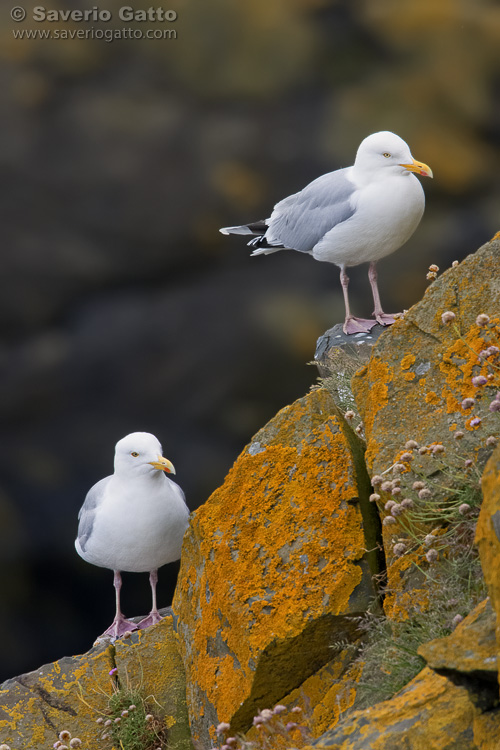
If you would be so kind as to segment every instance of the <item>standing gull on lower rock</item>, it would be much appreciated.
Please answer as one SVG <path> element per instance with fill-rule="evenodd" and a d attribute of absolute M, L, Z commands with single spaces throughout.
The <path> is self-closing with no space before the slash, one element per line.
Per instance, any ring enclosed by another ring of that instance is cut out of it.
<path fill-rule="evenodd" d="M 113 570 L 116 596 L 116 613 L 112 624 L 103 634 L 116 639 L 128 631 L 147 627 L 161 620 L 156 601 L 157 572 L 159 567 L 180 558 L 183 537 L 188 525 L 189 511 L 184 499 L 184 493 L 178 485 L 167 477 L 165 473 L 176 473 L 172 463 L 162 456 L 162 448 L 156 437 L 150 433 L 136 432 L 126 436 L 115 445 L 114 474 L 101 480 L 91 488 L 79 513 L 79 527 L 75 546 L 78 553 L 87 562 Z M 152 608 L 150 614 L 136 625 L 123 616 L 120 605 L 121 572 L 149 572 L 152 595 Z"/>
<path fill-rule="evenodd" d="M 423 215 L 425 200 L 423 189 L 412 172 L 432 178 L 432 170 L 425 164 L 414 160 L 407 144 L 398 136 L 388 131 L 382 131 L 364 138 L 358 149 L 354 165 L 323 175 L 312 182 L 301 191 L 286 198 L 276 205 L 269 219 L 239 226 L 222 228 L 221 233 L 255 236 L 248 244 L 254 248 L 252 255 L 268 254 L 283 249 L 291 249 L 310 254 L 317 260 L 334 263 L 339 266 L 346 313 L 343 329 L 346 334 L 369 332 L 375 324 L 390 325 L 396 318 L 383 312 L 377 284 L 376 262 L 400 248 L 413 234 Z M 374 321 L 355 317 L 350 312 L 348 296 L 348 278 L 345 268 L 370 262 L 368 274 L 374 301 Z"/>

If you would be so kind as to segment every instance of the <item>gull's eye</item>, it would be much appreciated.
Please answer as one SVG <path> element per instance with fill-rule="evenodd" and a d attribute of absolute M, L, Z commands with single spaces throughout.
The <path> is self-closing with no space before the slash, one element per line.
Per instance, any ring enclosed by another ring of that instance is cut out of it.
<path fill-rule="evenodd" d="M 136 457 L 140 456 L 139 455 L 139 453 L 135 452 L 131 452 L 131 456 Z"/>
<path fill-rule="evenodd" d="M 391 156 L 392 155 L 388 152 L 383 153 L 383 155 L 385 158 L 390 158 Z"/>

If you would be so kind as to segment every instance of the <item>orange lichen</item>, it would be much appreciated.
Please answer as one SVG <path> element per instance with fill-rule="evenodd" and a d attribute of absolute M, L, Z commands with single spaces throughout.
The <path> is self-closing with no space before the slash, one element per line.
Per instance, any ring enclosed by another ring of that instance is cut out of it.
<path fill-rule="evenodd" d="M 42 747 L 52 747 L 55 735 L 54 726 L 61 726 L 61 711 L 64 711 L 64 728 L 80 738 L 85 745 L 92 746 L 95 739 L 95 712 L 105 709 L 113 687 L 108 672 L 112 665 L 110 647 L 102 647 L 70 661 L 66 659 L 46 665 L 37 671 L 25 676 L 26 684 L 17 683 L 0 692 L 2 707 L 2 717 L 0 721 L 0 741 L 25 750 L 38 750 Z M 88 700 L 81 700 L 84 692 Z M 44 700 L 46 695 L 50 696 L 50 701 Z"/>
<path fill-rule="evenodd" d="M 485 330 L 474 324 L 469 329 L 467 333 L 458 338 L 448 347 L 443 352 L 442 360 L 439 364 L 439 369 L 444 377 L 445 382 L 443 390 L 443 398 L 450 399 L 448 403 L 448 413 L 456 412 L 463 398 L 476 396 L 478 389 L 472 382 L 473 375 L 488 375 L 488 366 L 486 362 L 480 363 L 478 356 L 479 352 L 483 350 L 496 341 L 488 341 L 484 338 Z"/>
<path fill-rule="evenodd" d="M 353 663 L 339 681 L 332 685 L 322 700 L 314 705 L 313 716 L 313 734 L 316 736 L 335 725 L 339 720 L 344 712 L 352 706 L 356 697 L 356 690 L 357 684 L 361 678 L 364 666 L 361 662 L 358 661 Z"/>
<path fill-rule="evenodd" d="M 454 685 L 448 678 L 438 675 L 428 668 L 424 668 L 406 687 L 392 699 L 376 704 L 367 709 L 350 713 L 347 723 L 342 722 L 330 732 L 325 734 L 324 743 L 319 739 L 314 748 L 341 748 L 345 750 L 358 750 L 363 747 L 372 750 L 385 750 L 398 747 L 431 748 L 470 747 L 470 728 L 481 713 L 474 705 L 465 687 Z"/>
<path fill-rule="evenodd" d="M 171 617 L 165 617 L 161 622 L 145 631 L 136 632 L 128 641 L 118 641 L 113 645 L 97 646 L 81 656 L 68 657 L 23 676 L 23 681 L 12 681 L 6 690 L 0 691 L 0 701 L 2 705 L 0 724 L 0 743 L 24 750 L 38 750 L 51 748 L 60 729 L 66 729 L 75 737 L 80 738 L 84 747 L 93 748 L 98 746 L 99 728 L 95 721 L 97 717 L 105 715 L 109 707 L 109 701 L 115 689 L 115 684 L 109 673 L 111 668 L 118 668 L 117 677 L 122 685 L 143 691 L 144 697 L 153 694 L 166 713 L 165 722 L 173 730 L 175 723 L 175 738 L 187 746 L 189 733 L 185 708 L 185 682 Z M 173 741 L 170 746 L 174 749 L 179 746 Z"/>
<path fill-rule="evenodd" d="M 429 404 L 438 405 L 441 403 L 441 399 L 439 397 L 435 392 L 431 391 L 430 391 L 425 394 L 425 402 Z"/>
<path fill-rule="evenodd" d="M 418 654 L 424 658 L 429 666 L 434 669 L 440 669 L 447 665 L 458 672 L 469 674 L 481 671 L 489 671 L 491 680 L 497 681 L 497 646 L 493 636 L 496 625 L 496 616 L 491 604 L 489 596 L 481 601 L 467 616 L 450 635 L 439 637 L 421 644 L 418 649 Z"/>
<path fill-rule="evenodd" d="M 415 363 L 416 359 L 414 355 L 412 354 L 407 354 L 402 358 L 400 366 L 402 370 L 407 370 Z"/>
<path fill-rule="evenodd" d="M 299 687 L 279 701 L 289 707 L 296 706 L 302 708 L 309 728 L 313 737 L 317 737 L 336 724 L 343 713 L 353 705 L 356 695 L 356 688 L 363 672 L 363 664 L 358 661 L 349 663 L 352 655 L 349 649 L 341 652 L 338 656 L 305 681 Z"/>
<path fill-rule="evenodd" d="M 390 453 L 402 440 L 401 432 L 412 433 L 415 440 L 425 444 L 434 432 L 444 440 L 450 433 L 447 415 L 451 415 L 453 424 L 461 426 L 470 415 L 460 406 L 464 398 L 480 398 L 494 387 L 500 387 L 500 373 L 487 358 L 479 359 L 478 354 L 487 347 L 500 345 L 500 331 L 490 309 L 498 309 L 498 293 L 492 283 L 494 269 L 498 267 L 498 247 L 486 247 L 477 254 L 480 273 L 472 270 L 473 256 L 462 264 L 458 281 L 455 273 L 443 276 L 408 315 L 398 328 L 392 327 L 386 335 L 377 341 L 365 372 L 353 379 L 353 389 L 357 406 L 363 418 L 367 440 L 366 460 L 371 474 L 379 474 L 390 466 Z M 461 317 L 453 326 L 444 327 L 441 321 L 442 305 L 455 304 L 457 295 L 462 298 Z M 480 326 L 474 321 L 481 310 L 490 315 L 488 326 Z M 490 376 L 486 389 L 472 384 L 473 376 Z M 486 402 L 479 416 L 491 424 Z M 471 294 L 470 279 L 473 275 L 476 286 Z M 419 371 L 426 372 L 425 377 L 413 378 Z M 474 430 L 467 422 L 468 432 Z"/>
<path fill-rule="evenodd" d="M 360 520 L 355 513 L 348 527 L 345 521 L 333 524 L 320 523 L 326 544 L 322 548 L 317 541 L 304 535 L 304 529 L 318 523 L 325 510 L 325 501 L 332 491 L 330 479 L 321 467 L 322 461 L 335 460 L 336 453 L 313 446 L 304 449 L 300 457 L 300 473 L 293 485 L 293 495 L 288 497 L 286 478 L 294 470 L 297 459 L 296 451 L 282 445 L 270 447 L 257 457 L 242 455 L 231 479 L 227 507 L 232 509 L 221 517 L 216 497 L 213 504 L 206 503 L 203 521 L 204 529 L 200 552 L 205 559 L 205 570 L 199 582 L 199 591 L 211 590 L 211 603 L 202 602 L 202 627 L 196 628 L 194 645 L 203 661 L 205 639 L 219 632 L 224 618 L 235 605 L 240 613 L 224 637 L 230 652 L 237 654 L 237 662 L 242 665 L 241 676 L 249 676 L 251 671 L 246 665 L 254 652 L 263 648 L 261 621 L 266 621 L 266 629 L 278 638 L 285 638 L 291 627 L 300 627 L 305 610 L 312 614 L 323 607 L 323 598 L 328 595 L 321 581 L 328 576 L 328 568 L 332 569 L 335 594 L 331 609 L 338 613 L 347 607 L 349 595 L 362 576 L 358 568 L 353 581 L 350 562 L 352 552 L 333 560 L 332 551 L 353 543 L 359 554 L 360 534 Z M 229 716 L 243 686 L 235 668 L 236 658 L 226 656 L 209 660 L 205 681 L 200 663 L 196 671 L 198 684 L 217 705 L 223 717 Z M 340 460 L 338 484 L 341 488 L 348 482 Z M 286 542 L 294 551 L 282 550 L 286 540 L 275 532 L 287 528 Z M 222 532 L 222 540 L 214 539 L 214 535 L 206 532 L 212 528 Z M 216 547 L 216 555 L 212 565 L 208 564 L 208 552 Z M 307 585 L 300 587 L 300 579 L 308 568 L 312 573 L 306 577 Z M 220 573 L 230 584 L 229 591 L 220 585 Z M 259 497 L 258 509 L 246 499 Z M 267 525 L 262 521 L 274 515 L 273 523 Z M 237 560 L 233 559 L 231 546 L 238 550 Z M 327 481 L 321 488 L 321 473 Z M 227 481 L 222 490 L 228 490 Z M 295 595 L 290 596 L 289 586 Z"/>
<path fill-rule="evenodd" d="M 388 568 L 388 579 L 389 583 L 384 602 L 384 611 L 388 617 L 397 621 L 406 621 L 410 616 L 410 612 L 416 608 L 423 612 L 427 611 L 430 602 L 428 591 L 413 582 L 409 587 L 409 573 L 416 570 L 415 565 L 422 566 L 424 558 L 420 552 L 410 552 L 399 558 L 392 558 Z M 386 539 L 386 548 L 390 548 L 388 544 Z"/>
<path fill-rule="evenodd" d="M 336 418 L 330 415 L 331 403 L 325 391 L 317 390 L 285 409 L 262 432 L 258 433 L 230 471 L 225 482 L 196 513 L 192 523 L 191 542 L 185 545 L 177 595 L 174 604 L 183 628 L 188 628 L 190 641 L 188 670 L 196 684 L 196 694 L 215 707 L 220 720 L 229 721 L 250 690 L 256 666 L 268 644 L 292 638 L 303 631 L 306 623 L 326 613 L 337 616 L 349 612 L 351 596 L 364 575 L 358 561 L 365 555 L 361 516 L 357 507 L 350 503 L 357 495 L 350 451 Z M 188 581 L 185 571 L 197 569 L 197 582 Z M 182 596 L 189 583 L 192 587 L 190 598 Z M 223 644 L 215 650 L 209 644 Z"/>
<path fill-rule="evenodd" d="M 490 750 L 490 748 L 496 748 L 500 747 L 500 725 L 498 721 L 497 711 L 485 711 L 475 716 L 472 727 L 473 733 L 473 739 L 475 746 L 481 750 Z"/>
<path fill-rule="evenodd" d="M 389 387 L 393 380 L 394 375 L 393 368 L 372 354 L 368 368 L 363 368 L 352 378 L 352 389 L 365 426 L 365 432 L 368 437 L 372 436 L 374 422 L 377 412 L 388 404 Z M 373 461 L 381 446 L 377 441 L 371 438 L 368 442 L 366 457 L 367 466 L 371 468 Z"/>

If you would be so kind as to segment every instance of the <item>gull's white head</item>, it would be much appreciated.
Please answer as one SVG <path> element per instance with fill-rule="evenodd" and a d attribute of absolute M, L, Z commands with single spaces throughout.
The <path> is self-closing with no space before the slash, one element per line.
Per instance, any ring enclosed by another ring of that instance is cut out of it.
<path fill-rule="evenodd" d="M 158 471 L 175 474 L 174 466 L 170 461 L 162 456 L 162 446 L 154 435 L 144 432 L 135 432 L 124 437 L 116 444 L 114 466 L 116 474 L 130 477 L 148 474 L 153 474 Z"/>
<path fill-rule="evenodd" d="M 425 176 L 432 177 L 432 171 L 429 166 L 414 159 L 406 142 L 395 134 L 389 131 L 383 131 L 372 134 L 363 140 L 358 149 L 354 166 L 357 173 L 373 174 L 387 175 L 389 170 L 394 174 L 402 174 L 412 172 Z"/>

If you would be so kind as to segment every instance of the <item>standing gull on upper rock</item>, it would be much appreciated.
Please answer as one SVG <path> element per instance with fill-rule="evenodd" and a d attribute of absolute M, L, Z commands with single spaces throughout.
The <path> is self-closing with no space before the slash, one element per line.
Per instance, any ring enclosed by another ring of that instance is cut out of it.
<path fill-rule="evenodd" d="M 161 619 L 157 608 L 156 597 L 157 572 L 159 567 L 180 558 L 183 537 L 188 525 L 189 510 L 185 504 L 184 493 L 178 485 L 167 477 L 165 473 L 176 473 L 172 463 L 162 456 L 162 448 L 156 437 L 150 433 L 136 432 L 126 436 L 115 445 L 114 474 L 101 480 L 91 488 L 79 513 L 79 527 L 75 546 L 78 553 L 87 562 L 113 570 L 116 595 L 116 613 L 112 625 L 103 633 L 115 639 L 127 632 L 152 625 Z M 152 608 L 150 614 L 136 625 L 123 616 L 120 606 L 121 571 L 136 572 L 149 572 L 152 595 Z"/>
<path fill-rule="evenodd" d="M 375 324 L 389 325 L 394 322 L 394 316 L 383 313 L 377 283 L 376 262 L 400 248 L 413 234 L 423 215 L 425 201 L 423 189 L 412 172 L 432 178 L 432 170 L 425 164 L 414 160 L 407 144 L 398 136 L 388 131 L 382 131 L 364 138 L 358 149 L 354 165 L 325 174 L 312 182 L 301 191 L 277 203 L 269 219 L 241 226 L 221 228 L 222 234 L 238 234 L 255 236 L 248 244 L 254 248 L 252 255 L 268 254 L 283 249 L 292 249 L 312 255 L 316 260 L 330 262 L 339 266 L 346 313 L 343 329 L 346 334 L 370 331 Z M 374 321 L 355 317 L 350 312 L 348 296 L 348 278 L 345 268 L 370 262 L 368 274 L 374 301 Z"/>

